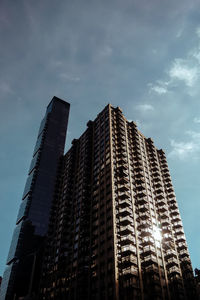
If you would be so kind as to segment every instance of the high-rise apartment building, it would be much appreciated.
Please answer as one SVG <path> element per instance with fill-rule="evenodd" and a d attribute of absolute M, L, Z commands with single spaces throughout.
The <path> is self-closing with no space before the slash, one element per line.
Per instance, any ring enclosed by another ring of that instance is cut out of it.
<path fill-rule="evenodd" d="M 4 273 L 3 280 L 1 285 L 0 300 L 33 299 L 29 296 L 37 294 L 40 278 L 43 251 L 44 243 L 48 228 L 51 204 L 55 193 L 55 185 L 59 164 L 64 151 L 66 131 L 68 122 L 69 104 L 61 99 L 54 97 L 48 106 L 45 116 L 41 123 L 29 171 L 28 176 L 23 195 L 10 248 L 7 260 L 7 267 Z"/>
<path fill-rule="evenodd" d="M 138 130 L 135 123 L 127 121 L 119 107 L 115 108 L 108 104 L 94 121 L 89 121 L 86 130 L 79 139 L 73 140 L 72 146 L 63 158 L 57 179 L 55 196 L 53 202 L 43 265 L 39 300 L 128 300 L 165 299 L 170 300 L 195 299 L 194 281 L 192 268 L 180 215 L 166 159 L 165 153 L 154 146 L 152 139 L 146 138 Z"/>

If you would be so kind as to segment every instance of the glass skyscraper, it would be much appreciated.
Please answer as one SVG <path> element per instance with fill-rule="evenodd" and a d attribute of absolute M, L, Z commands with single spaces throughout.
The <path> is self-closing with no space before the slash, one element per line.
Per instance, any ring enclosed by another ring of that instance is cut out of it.
<path fill-rule="evenodd" d="M 3 280 L 1 285 L 0 300 L 21 299 L 25 296 L 36 294 L 38 288 L 44 243 L 48 228 L 51 203 L 54 196 L 55 186 L 59 164 L 64 151 L 66 133 L 68 121 L 69 109 L 69 104 L 61 99 L 54 97 L 48 106 L 45 116 L 41 123 L 38 134 L 37 140 L 33 154 L 23 195 L 9 252 L 7 260 L 7 267 L 4 273 Z"/>

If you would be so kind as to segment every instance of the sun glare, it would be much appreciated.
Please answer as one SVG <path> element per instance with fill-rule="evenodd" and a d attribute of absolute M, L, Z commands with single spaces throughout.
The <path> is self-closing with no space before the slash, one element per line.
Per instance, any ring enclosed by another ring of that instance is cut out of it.
<path fill-rule="evenodd" d="M 159 228 L 155 226 L 153 228 L 153 236 L 155 239 L 155 240 L 160 242 L 162 240 L 162 236 Z"/>

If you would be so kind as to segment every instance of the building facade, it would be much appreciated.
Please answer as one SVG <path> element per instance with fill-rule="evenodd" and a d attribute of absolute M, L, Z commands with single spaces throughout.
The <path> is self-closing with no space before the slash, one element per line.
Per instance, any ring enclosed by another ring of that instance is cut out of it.
<path fill-rule="evenodd" d="M 169 300 L 190 299 L 195 299 L 195 294 L 193 273 L 181 219 L 167 163 L 165 153 L 154 146 L 152 139 L 144 137 L 134 122 L 127 121 L 119 107 L 115 108 L 108 104 L 94 121 L 89 121 L 86 130 L 79 139 L 73 140 L 71 148 L 65 155 L 60 166 L 55 195 L 53 202 L 43 265 L 39 299 L 48 300 L 102 300 L 165 299 Z"/>
<path fill-rule="evenodd" d="M 4 273 L 3 280 L 1 285 L 0 300 L 8 300 L 29 299 L 38 293 L 39 281 L 41 270 L 42 259 L 44 243 L 48 228 L 51 204 L 54 197 L 56 179 L 61 157 L 63 156 L 69 111 L 69 104 L 61 99 L 54 97 L 48 106 L 45 116 L 41 123 L 26 183 L 19 211 L 7 260 L 7 267 Z"/>

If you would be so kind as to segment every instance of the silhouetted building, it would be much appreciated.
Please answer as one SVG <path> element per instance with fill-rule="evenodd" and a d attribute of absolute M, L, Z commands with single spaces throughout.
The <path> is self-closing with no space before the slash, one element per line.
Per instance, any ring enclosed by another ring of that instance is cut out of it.
<path fill-rule="evenodd" d="M 199 300 L 200 298 L 200 270 L 196 268 L 195 268 L 194 272 L 195 270 L 195 280 L 196 286 L 198 297 L 197 299 Z"/>
<path fill-rule="evenodd" d="M 37 293 L 41 269 L 43 246 L 47 232 L 49 220 L 49 214 L 52 200 L 54 196 L 58 167 L 64 150 L 66 131 L 68 122 L 69 104 L 55 96 L 48 106 L 44 119 L 42 120 L 29 171 L 28 176 L 23 195 L 10 248 L 7 260 L 7 267 L 4 273 L 1 287 L 0 300 L 12 300 L 23 299 L 24 295 L 28 297 Z"/>
<path fill-rule="evenodd" d="M 72 142 L 72 146 L 65 156 L 59 170 L 55 195 L 51 212 L 47 243 L 43 265 L 42 280 L 40 287 L 40 299 L 47 300 L 101 300 L 166 299 L 176 300 L 183 299 L 195 299 L 194 278 L 180 215 L 166 159 L 165 153 L 154 146 L 152 139 L 146 138 L 138 130 L 135 123 L 127 121 L 120 108 L 107 105 L 94 121 L 89 121 L 87 129 L 80 138 Z"/>

